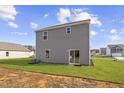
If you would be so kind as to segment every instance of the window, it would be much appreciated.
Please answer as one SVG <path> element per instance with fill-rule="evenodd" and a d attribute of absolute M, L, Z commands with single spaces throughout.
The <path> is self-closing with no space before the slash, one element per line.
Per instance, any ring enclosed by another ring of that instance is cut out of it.
<path fill-rule="evenodd" d="M 114 49 L 111 49 L 111 53 L 116 53 L 116 48 L 112 48 Z"/>
<path fill-rule="evenodd" d="M 6 56 L 9 56 L 9 52 L 6 52 Z"/>
<path fill-rule="evenodd" d="M 117 50 L 117 53 L 122 53 L 123 50 L 121 48 L 117 48 L 116 52 Z"/>
<path fill-rule="evenodd" d="M 67 27 L 66 30 L 66 34 L 71 34 L 71 27 Z"/>
<path fill-rule="evenodd" d="M 45 57 L 48 58 L 50 57 L 50 49 L 46 49 L 45 52 Z"/>
<path fill-rule="evenodd" d="M 42 34 L 43 37 L 43 40 L 48 40 L 48 32 L 43 32 L 43 36 Z"/>

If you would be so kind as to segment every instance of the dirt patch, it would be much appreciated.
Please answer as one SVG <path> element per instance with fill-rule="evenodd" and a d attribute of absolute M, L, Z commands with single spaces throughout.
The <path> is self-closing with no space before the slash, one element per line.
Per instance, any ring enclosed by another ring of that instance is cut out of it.
<path fill-rule="evenodd" d="M 73 77 L 59 76 L 44 74 L 40 73 L 36 73 L 23 71 L 17 71 L 4 68 L 0 68 L 0 87 L 3 88 L 31 88 L 29 87 L 34 88 L 124 88 L 124 85 L 122 84 L 118 84 L 106 82 L 94 80 L 78 78 Z"/>

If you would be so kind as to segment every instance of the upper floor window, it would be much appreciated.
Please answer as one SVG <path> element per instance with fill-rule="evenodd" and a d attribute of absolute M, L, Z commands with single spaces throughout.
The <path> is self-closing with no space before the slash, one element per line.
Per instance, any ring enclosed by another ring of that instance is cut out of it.
<path fill-rule="evenodd" d="M 71 34 L 71 27 L 66 27 L 66 34 Z"/>
<path fill-rule="evenodd" d="M 43 40 L 48 40 L 48 32 L 43 32 L 43 36 L 42 34 Z"/>

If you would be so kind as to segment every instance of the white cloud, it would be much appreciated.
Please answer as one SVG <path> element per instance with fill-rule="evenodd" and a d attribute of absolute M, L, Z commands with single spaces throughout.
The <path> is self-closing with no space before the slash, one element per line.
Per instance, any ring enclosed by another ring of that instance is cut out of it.
<path fill-rule="evenodd" d="M 49 15 L 50 14 L 44 14 L 44 18 L 47 18 Z"/>
<path fill-rule="evenodd" d="M 8 26 L 14 28 L 18 28 L 18 25 L 16 23 L 12 22 L 8 22 Z"/>
<path fill-rule="evenodd" d="M 83 11 L 83 9 L 79 8 L 74 8 L 72 9 L 71 9 L 73 13 L 79 12 L 78 13 Z"/>
<path fill-rule="evenodd" d="M 119 35 L 115 34 L 111 35 L 110 34 L 109 38 L 112 42 L 115 41 L 117 41 L 121 39 L 121 37 Z"/>
<path fill-rule="evenodd" d="M 69 9 L 60 8 L 58 14 L 57 12 L 58 21 L 61 23 L 67 23 L 68 21 L 67 17 L 68 19 L 71 15 L 71 13 Z"/>
<path fill-rule="evenodd" d="M 13 32 L 10 34 L 21 36 L 27 36 L 29 34 L 25 32 Z"/>
<path fill-rule="evenodd" d="M 75 9 L 72 11 L 74 15 L 73 14 L 72 21 L 78 21 L 82 20 L 91 19 L 91 24 L 94 24 L 98 26 L 101 26 L 102 24 L 98 17 L 96 16 L 98 15 L 91 14 L 87 12 L 82 10 L 83 9 L 77 9 L 79 10 Z"/>
<path fill-rule="evenodd" d="M 18 13 L 13 5 L 8 5 L 10 6 L 4 5 L 0 5 L 0 18 L 1 18 L 5 20 L 15 20 L 15 18 Z"/>
<path fill-rule="evenodd" d="M 38 26 L 39 25 L 34 22 L 30 22 L 30 24 L 31 28 L 36 29 Z"/>
<path fill-rule="evenodd" d="M 117 34 L 118 33 L 116 29 L 111 29 L 110 32 L 112 34 Z"/>
<path fill-rule="evenodd" d="M 115 42 L 120 40 L 121 39 L 121 35 L 119 31 L 116 30 L 118 29 L 112 29 L 111 28 L 109 37 L 110 41 Z"/>
<path fill-rule="evenodd" d="M 93 31 L 91 31 L 90 34 L 90 38 L 92 38 L 97 35 L 97 32 Z"/>
<path fill-rule="evenodd" d="M 91 19 L 91 24 L 98 25 L 96 26 L 101 26 L 102 24 L 103 23 L 99 20 L 98 16 L 87 12 L 88 11 L 78 8 L 74 9 L 70 9 L 72 10 L 65 8 L 67 9 L 61 8 L 60 8 L 59 12 L 57 14 L 57 18 L 60 23 L 66 23 L 70 21 L 78 21 L 82 20 Z"/>

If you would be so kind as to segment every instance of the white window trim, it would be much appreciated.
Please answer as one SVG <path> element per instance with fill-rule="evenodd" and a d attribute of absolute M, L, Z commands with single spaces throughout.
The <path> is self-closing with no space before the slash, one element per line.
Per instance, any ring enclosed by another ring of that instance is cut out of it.
<path fill-rule="evenodd" d="M 71 28 L 72 27 L 66 27 L 66 34 L 71 34 L 71 30 L 72 32 Z M 70 28 L 70 33 L 67 33 L 67 28 Z"/>
<path fill-rule="evenodd" d="M 79 50 L 79 55 L 80 53 L 80 49 L 68 49 L 69 54 L 68 52 L 68 58 L 69 64 L 70 64 L 74 65 L 75 63 L 70 63 L 70 57 L 69 59 L 70 55 L 70 51 L 73 50 Z M 80 56 L 79 58 L 79 63 L 77 63 L 75 64 L 80 64 Z"/>
<path fill-rule="evenodd" d="M 46 54 L 45 57 L 46 58 L 48 59 L 51 58 L 51 49 L 49 49 L 45 48 L 45 54 L 46 52 L 47 49 L 49 52 L 49 58 L 46 57 Z"/>
<path fill-rule="evenodd" d="M 44 41 L 47 40 L 48 40 L 48 31 L 43 31 L 42 33 L 42 37 Z M 44 35 L 45 37 L 44 33 L 47 32 L 47 39 L 44 39 Z"/>

